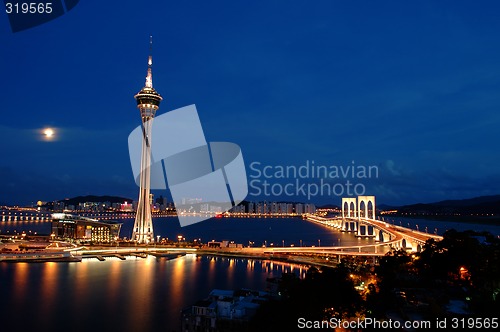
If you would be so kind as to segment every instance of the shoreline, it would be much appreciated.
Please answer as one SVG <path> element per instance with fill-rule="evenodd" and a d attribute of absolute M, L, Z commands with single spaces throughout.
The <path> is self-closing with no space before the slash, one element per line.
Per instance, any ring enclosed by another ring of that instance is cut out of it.
<path fill-rule="evenodd" d="M 213 256 L 230 258 L 253 259 L 257 260 L 296 264 L 307 266 L 323 267 L 335 267 L 338 263 L 337 259 L 328 260 L 323 257 L 314 257 L 298 254 L 293 255 L 276 253 L 267 254 L 259 252 L 252 253 L 247 250 L 232 250 L 182 247 L 135 247 L 128 251 L 124 251 L 125 247 L 117 247 L 122 251 L 110 249 L 108 247 L 96 246 L 87 248 L 88 253 L 80 254 L 76 254 L 69 257 L 27 259 L 25 258 L 0 260 L 0 263 L 42 263 L 49 262 L 66 263 L 81 262 L 85 259 L 96 259 L 100 261 L 106 261 L 106 258 L 117 258 L 121 260 L 127 260 L 127 257 L 143 258 L 154 257 L 158 260 L 173 260 L 188 254 L 194 254 L 198 256 Z M 332 253 L 332 255 L 338 255 L 338 253 Z M 106 252 L 102 250 L 110 250 Z"/>

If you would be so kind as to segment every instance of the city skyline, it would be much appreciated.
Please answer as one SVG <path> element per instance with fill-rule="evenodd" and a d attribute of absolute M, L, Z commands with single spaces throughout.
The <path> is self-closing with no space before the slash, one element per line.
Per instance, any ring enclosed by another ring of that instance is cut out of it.
<path fill-rule="evenodd" d="M 381 203 L 399 205 L 497 194 L 500 181 L 496 143 L 499 137 L 498 92 L 500 46 L 495 35 L 500 26 L 494 15 L 499 4 L 492 2 L 480 8 L 463 2 L 450 6 L 428 2 L 424 5 L 392 3 L 380 6 L 366 2 L 359 8 L 354 5 L 317 1 L 304 7 L 283 2 L 273 4 L 255 3 L 243 5 L 228 1 L 216 6 L 202 2 L 187 4 L 159 4 L 138 8 L 131 2 L 124 2 L 120 8 L 91 1 L 80 4 L 61 18 L 35 28 L 18 33 L 11 33 L 5 14 L 0 27 L 0 40 L 10 52 L 0 54 L 4 85 L 2 95 L 6 113 L 0 124 L 3 155 L 0 172 L 3 183 L 0 203 L 20 204 L 92 194 L 134 197 L 137 190 L 130 168 L 126 139 L 138 118 L 129 92 L 139 90 L 144 74 L 142 65 L 147 51 L 139 46 L 152 33 L 156 40 L 157 86 L 167 93 L 168 102 L 162 106 L 162 112 L 192 104 L 202 105 L 200 117 L 208 137 L 235 142 L 243 149 L 247 170 L 254 161 L 267 166 L 300 166 L 309 161 L 328 166 L 378 166 L 379 177 L 362 180 L 368 194 L 376 195 Z M 336 204 L 337 196 L 319 195 L 310 200 L 317 205 Z M 267 200 L 305 200 L 301 197 L 271 197 Z M 48 128 L 53 128 L 53 134 L 41 133 Z M 248 196 L 247 200 L 266 199 Z"/>

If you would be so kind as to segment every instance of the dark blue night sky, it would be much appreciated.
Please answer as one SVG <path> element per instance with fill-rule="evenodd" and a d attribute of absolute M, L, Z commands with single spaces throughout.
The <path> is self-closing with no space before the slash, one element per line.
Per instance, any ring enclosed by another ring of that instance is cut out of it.
<path fill-rule="evenodd" d="M 127 143 L 128 135 L 141 121 L 133 96 L 143 86 L 146 73 L 149 35 L 154 37 L 154 85 L 164 98 L 158 114 L 187 105 L 196 104 L 208 141 L 232 141 L 240 146 L 247 166 L 256 160 L 263 165 L 302 165 L 308 160 L 323 165 L 376 165 L 380 168 L 379 178 L 364 181 L 368 194 L 376 194 L 378 203 L 402 204 L 498 194 L 500 182 L 500 26 L 498 1 L 442 1 L 338 1 L 328 0 L 298 1 L 107 1 L 85 0 L 60 18 L 28 30 L 12 33 L 6 13 L 0 12 L 1 119 L 0 124 L 0 203 L 24 204 L 90 194 L 107 194 L 136 198 L 137 191 L 130 166 Z M 40 130 L 46 127 L 56 127 L 56 140 L 42 141 Z M 311 200 L 317 204 L 338 203 L 338 197 L 318 196 Z M 300 197 L 259 197 L 268 200 L 304 200 Z"/>

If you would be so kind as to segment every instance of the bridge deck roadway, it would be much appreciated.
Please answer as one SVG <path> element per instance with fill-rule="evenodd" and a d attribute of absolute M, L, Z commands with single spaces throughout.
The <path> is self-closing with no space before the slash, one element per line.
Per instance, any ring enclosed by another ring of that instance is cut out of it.
<path fill-rule="evenodd" d="M 143 246 L 131 247 L 105 247 L 79 248 L 75 250 L 75 254 L 80 255 L 98 255 L 106 253 L 120 254 L 125 255 L 139 252 L 143 253 L 154 252 L 179 252 L 205 254 L 233 255 L 267 258 L 282 254 L 305 255 L 325 255 L 370 256 L 382 256 L 390 249 L 391 245 L 397 244 L 404 239 L 408 239 L 423 243 L 429 238 L 442 239 L 441 236 L 416 231 L 403 227 L 391 225 L 386 222 L 368 219 L 357 219 L 347 219 L 353 221 L 360 221 L 364 223 L 369 224 L 391 235 L 391 240 L 377 243 L 358 246 L 338 246 L 316 247 L 257 247 L 235 248 L 220 248 L 216 249 L 204 247 L 200 249 L 196 248 L 165 247 L 161 246 L 155 247 L 151 246 L 147 247 Z M 340 221 L 338 218 L 326 218 L 308 215 L 307 220 L 326 226 L 331 227 L 333 222 Z"/>
<path fill-rule="evenodd" d="M 404 239 L 407 240 L 412 240 L 424 245 L 428 238 L 433 238 L 437 240 L 441 240 L 442 236 L 416 231 L 411 229 L 399 226 L 395 226 L 382 221 L 363 218 L 347 218 L 343 219 L 339 218 L 327 218 L 308 215 L 306 219 L 310 221 L 330 227 L 336 222 L 347 220 L 353 222 L 361 222 L 372 226 L 386 233 L 391 235 L 391 240 L 369 245 L 350 247 L 330 247 L 328 248 L 336 252 L 340 251 L 358 248 L 359 252 L 363 249 L 379 247 L 398 243 Z M 325 247 L 321 248 L 325 250 Z"/>

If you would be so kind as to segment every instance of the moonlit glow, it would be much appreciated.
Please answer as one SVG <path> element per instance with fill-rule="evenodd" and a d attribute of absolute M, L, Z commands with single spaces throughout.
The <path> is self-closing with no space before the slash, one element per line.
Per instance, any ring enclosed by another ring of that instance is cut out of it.
<path fill-rule="evenodd" d="M 51 128 L 46 128 L 48 129 L 44 129 L 43 133 L 45 136 L 45 137 L 50 139 L 51 138 L 54 136 L 54 130 Z"/>
<path fill-rule="evenodd" d="M 39 134 L 41 138 L 42 141 L 48 141 L 46 142 L 53 141 L 54 141 L 58 139 L 58 131 L 56 128 L 52 127 L 46 127 L 39 130 Z"/>

